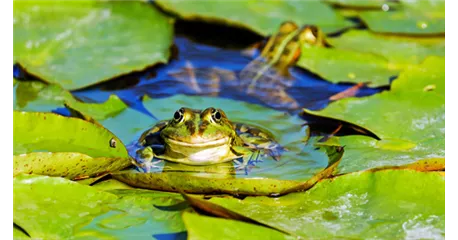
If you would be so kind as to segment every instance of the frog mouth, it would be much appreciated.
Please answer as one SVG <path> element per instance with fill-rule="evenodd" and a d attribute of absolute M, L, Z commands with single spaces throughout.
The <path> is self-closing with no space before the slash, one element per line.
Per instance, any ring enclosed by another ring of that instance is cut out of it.
<path fill-rule="evenodd" d="M 201 147 L 216 146 L 220 146 L 228 143 L 229 139 L 229 137 L 225 137 L 220 139 L 207 141 L 195 142 L 186 142 L 170 138 L 167 138 L 166 141 L 175 145 L 179 145 L 185 147 Z"/>

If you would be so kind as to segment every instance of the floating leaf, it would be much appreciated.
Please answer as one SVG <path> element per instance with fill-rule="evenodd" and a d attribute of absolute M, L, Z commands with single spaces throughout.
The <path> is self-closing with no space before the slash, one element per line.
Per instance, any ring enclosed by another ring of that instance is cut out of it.
<path fill-rule="evenodd" d="M 25 112 L 13 111 L 13 132 L 14 136 L 13 145 L 13 155 L 34 152 L 77 152 L 82 153 L 94 158 L 99 157 L 111 157 L 128 158 L 129 156 L 125 147 L 121 141 L 109 131 L 101 127 L 80 119 L 66 117 L 51 113 Z"/>
<path fill-rule="evenodd" d="M 319 26 L 325 33 L 336 32 L 345 28 L 351 27 L 353 24 L 338 14 L 329 6 L 319 1 L 287 1 L 283 0 L 269 1 L 227 1 L 223 0 L 198 3 L 194 1 L 168 0 L 159 0 L 154 2 L 164 10 L 174 13 L 187 20 L 203 20 L 213 22 L 225 23 L 231 25 L 239 26 L 247 28 L 264 36 L 269 35 L 277 31 L 278 26 L 283 22 L 288 21 L 296 22 L 298 25 L 311 24 Z"/>
<path fill-rule="evenodd" d="M 318 115 L 342 119 L 360 125 L 377 133 L 382 140 L 377 141 L 367 137 L 355 136 L 349 136 L 329 139 L 328 144 L 332 145 L 336 144 L 346 146 L 346 151 L 341 164 L 339 168 L 341 172 L 347 172 L 385 165 L 392 166 L 406 164 L 418 160 L 429 158 L 443 158 L 445 154 L 445 70 L 445 59 L 438 57 L 429 57 L 421 65 L 413 66 L 405 71 L 393 82 L 391 90 L 373 96 L 361 98 L 349 98 L 333 103 L 322 111 L 314 112 Z"/>
<path fill-rule="evenodd" d="M 434 172 L 426 173 L 409 170 L 386 170 L 374 172 L 361 172 L 349 174 L 321 181 L 307 192 L 290 194 L 279 198 L 255 197 L 248 197 L 243 200 L 224 198 L 212 198 L 210 201 L 243 215 L 274 227 L 279 227 L 307 239 L 361 238 L 365 239 L 382 237 L 389 239 L 443 238 L 445 231 L 445 179 Z"/>
<path fill-rule="evenodd" d="M 445 34 L 445 0 L 431 1 L 427 0 L 415 1 L 401 1 L 404 8 L 397 11 L 388 11 L 384 12 L 380 11 L 369 11 L 360 13 L 360 18 L 368 25 L 369 29 L 375 32 L 423 35 L 430 34 Z"/>
<path fill-rule="evenodd" d="M 241 221 L 266 227 L 276 230 L 285 234 L 289 235 L 289 233 L 281 229 L 277 228 L 273 228 L 269 226 L 252 219 L 246 217 L 230 210 L 210 202 L 206 200 L 201 199 L 182 193 L 183 198 L 193 207 L 197 210 L 205 213 L 211 215 L 223 218 Z"/>
<path fill-rule="evenodd" d="M 137 189 L 122 189 L 118 190 L 110 190 L 109 192 L 118 196 L 118 200 L 110 204 L 109 207 L 114 210 L 94 219 L 91 223 L 80 229 L 76 234 L 82 235 L 88 232 L 93 232 L 110 236 L 114 236 L 118 239 L 150 239 L 152 235 L 180 232 L 185 230 L 181 216 L 181 209 L 164 209 L 177 204 L 183 202 L 183 198 L 179 194 Z"/>
<path fill-rule="evenodd" d="M 334 38 L 328 38 L 327 41 L 336 48 L 375 54 L 382 56 L 389 60 L 391 62 L 397 64 L 417 64 L 422 62 L 427 57 L 432 55 L 439 56 L 445 56 L 445 37 L 416 37 L 378 34 L 363 30 L 350 30 L 338 37 Z"/>
<path fill-rule="evenodd" d="M 119 189 L 132 189 L 134 188 L 130 186 L 115 179 L 111 179 L 113 178 L 107 180 L 99 182 L 93 185 L 93 187 L 98 188 L 105 191 Z"/>
<path fill-rule="evenodd" d="M 358 8 L 375 8 L 377 9 L 386 11 L 387 10 L 391 8 L 389 7 L 396 7 L 398 4 L 395 2 L 387 0 L 367 0 L 363 1 L 359 0 L 323 0 L 326 2 L 334 5 L 339 6 Z"/>
<path fill-rule="evenodd" d="M 343 154 L 343 149 L 340 147 L 325 147 L 329 160 L 328 166 L 317 173 L 309 179 L 302 181 L 283 180 L 270 178 L 237 178 L 233 175 L 222 175 L 209 175 L 206 173 L 181 172 L 165 171 L 161 173 L 140 173 L 134 170 L 117 172 L 112 174 L 113 178 L 132 186 L 149 189 L 173 192 L 180 192 L 206 194 L 215 194 L 224 193 L 239 196 L 249 195 L 254 196 L 276 196 L 298 191 L 303 191 L 312 187 L 315 183 L 321 179 L 331 176 L 338 165 Z"/>
<path fill-rule="evenodd" d="M 400 71 L 400 67 L 391 63 L 384 58 L 380 56 L 372 54 L 334 48 L 312 47 L 314 46 L 303 45 L 300 58 L 297 65 L 306 69 L 316 74 L 333 83 L 346 82 L 359 83 L 370 82 L 369 85 L 374 87 L 379 86 L 389 85 L 389 79 L 394 76 L 398 75 Z"/>
<path fill-rule="evenodd" d="M 94 158 L 84 154 L 75 152 L 32 152 L 34 153 L 22 154 L 13 156 L 13 176 L 23 173 L 53 176 L 59 176 L 71 179 L 75 179 L 93 177 L 102 174 L 120 170 L 130 165 L 131 165 L 131 159 L 127 157 L 123 158 L 110 158 L 102 157 Z"/>
<path fill-rule="evenodd" d="M 224 219 L 202 216 L 194 213 L 184 212 L 183 215 L 183 220 L 188 231 L 188 239 L 192 240 L 209 239 L 267 239 L 295 239 L 292 237 L 281 233 L 275 230 L 247 223 Z"/>
<path fill-rule="evenodd" d="M 73 99 L 65 102 L 65 106 L 73 108 L 72 109 L 91 117 L 97 120 L 101 120 L 109 118 L 115 116 L 127 108 L 127 105 L 117 96 L 113 94 L 109 96 L 108 100 L 102 103 L 86 103 L 78 101 Z"/>
<path fill-rule="evenodd" d="M 13 238 L 16 240 L 31 239 L 26 233 L 15 225 L 13 223 Z"/>
<path fill-rule="evenodd" d="M 20 226 L 34 239 L 66 239 L 71 237 L 76 229 L 89 222 L 95 217 L 109 210 L 107 204 L 116 200 L 116 196 L 112 194 L 100 191 L 94 188 L 76 183 L 62 178 L 49 177 L 45 176 L 21 175 L 13 178 L 13 221 Z"/>
<path fill-rule="evenodd" d="M 39 81 L 18 81 L 14 87 L 13 110 L 31 111 L 50 112 L 60 107 L 64 107 L 64 104 L 70 106 L 74 109 L 76 109 L 80 112 L 92 117 L 98 120 L 102 120 L 116 115 L 128 107 L 127 105 L 115 95 L 110 95 L 107 101 L 100 103 L 85 103 L 75 99 L 70 92 L 55 84 L 49 84 Z"/>
<path fill-rule="evenodd" d="M 169 55 L 169 48 L 172 42 L 173 20 L 166 17 L 153 7 L 144 2 L 92 1 L 54 2 L 34 1 L 16 1 L 14 5 L 13 15 L 14 21 L 14 61 L 20 64 L 27 72 L 48 82 L 60 84 L 63 88 L 72 90 L 82 88 L 124 74 L 134 71 L 138 71 L 159 62 L 163 63 L 167 62 Z"/>
<path fill-rule="evenodd" d="M 410 169 L 418 171 L 445 171 L 445 158 L 429 158 L 427 159 L 419 160 L 412 163 L 407 164 L 399 166 L 385 166 L 372 169 L 370 170 L 373 171 L 378 171 L 388 169 Z"/>

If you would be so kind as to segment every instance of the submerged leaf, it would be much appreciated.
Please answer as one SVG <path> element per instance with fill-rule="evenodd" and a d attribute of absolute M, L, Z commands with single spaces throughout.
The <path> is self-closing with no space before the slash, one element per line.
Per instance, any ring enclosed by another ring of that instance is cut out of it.
<path fill-rule="evenodd" d="M 256 32 L 264 36 L 274 33 L 282 22 L 289 21 L 295 22 L 299 25 L 308 24 L 318 25 L 325 33 L 335 32 L 352 26 L 352 23 L 333 11 L 331 7 L 319 1 L 289 1 L 281 0 L 259 1 L 234 1 L 216 0 L 203 2 L 175 0 L 173 1 L 158 0 L 154 2 L 164 10 L 174 13 L 187 20 L 204 20 L 212 22 L 218 22 L 247 28 Z"/>
<path fill-rule="evenodd" d="M 14 61 L 20 64 L 27 72 L 48 82 L 60 84 L 63 88 L 72 90 L 82 88 L 129 72 L 142 70 L 147 67 L 159 62 L 166 63 L 169 56 L 169 48 L 172 43 L 173 20 L 163 15 L 153 7 L 146 3 L 135 1 L 130 2 L 108 1 L 75 1 L 71 2 L 17 1 L 14 5 L 13 15 L 14 19 Z"/>
<path fill-rule="evenodd" d="M 384 165 L 392 166 L 410 163 L 416 160 L 431 158 L 443 158 L 445 154 L 445 77 L 444 73 L 445 59 L 437 57 L 429 57 L 420 65 L 411 67 L 405 71 L 393 82 L 391 90 L 373 96 L 361 98 L 349 98 L 333 103 L 322 111 L 314 112 L 318 115 L 342 119 L 365 127 L 376 133 L 382 140 L 378 141 L 358 136 L 348 136 L 331 139 L 325 144 L 333 145 L 338 144 L 346 147 L 346 152 L 339 168 L 341 172 L 349 172 Z M 425 88 L 429 86 L 435 86 L 429 90 Z"/>

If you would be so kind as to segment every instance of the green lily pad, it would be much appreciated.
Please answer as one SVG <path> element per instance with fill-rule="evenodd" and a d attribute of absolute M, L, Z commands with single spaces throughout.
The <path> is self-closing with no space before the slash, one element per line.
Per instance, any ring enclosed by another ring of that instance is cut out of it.
<path fill-rule="evenodd" d="M 401 2 L 404 8 L 397 11 L 388 11 L 384 12 L 380 11 L 369 11 L 360 13 L 360 18 L 368 25 L 369 29 L 375 32 L 386 33 L 413 34 L 412 35 L 429 35 L 445 34 L 445 1 L 441 0 L 433 1 L 425 0 L 426 1 L 403 1 Z"/>
<path fill-rule="evenodd" d="M 180 17 L 187 20 L 203 20 L 212 22 L 216 22 L 243 27 L 265 36 L 269 35 L 277 31 L 281 23 L 287 21 L 291 21 L 295 22 L 299 25 L 310 24 L 317 25 L 326 33 L 336 32 L 345 28 L 353 26 L 354 24 L 346 20 L 325 3 L 318 1 L 288 1 L 282 0 L 260 1 L 230 1 L 220 0 L 196 2 L 197 1 L 163 0 L 158 0 L 154 2 L 164 10 L 176 14 Z"/>
<path fill-rule="evenodd" d="M 188 239 L 192 240 L 209 239 L 250 239 L 296 239 L 290 236 L 279 232 L 275 230 L 247 223 L 232 220 L 210 217 L 199 215 L 195 213 L 185 212 L 181 215 L 188 231 Z"/>
<path fill-rule="evenodd" d="M 300 58 L 297 65 L 306 69 L 316 74 L 333 83 L 344 82 L 350 82 L 357 83 L 370 82 L 369 85 L 374 87 L 388 85 L 390 77 L 398 75 L 400 71 L 400 67 L 390 62 L 383 57 L 369 53 L 365 53 L 334 48 L 330 48 L 316 47 L 303 44 Z"/>
<path fill-rule="evenodd" d="M 346 151 L 339 169 L 342 172 L 347 172 L 387 165 L 391 166 L 407 164 L 417 160 L 432 158 L 444 158 L 445 152 L 445 58 L 437 57 L 429 57 L 421 65 L 413 66 L 400 74 L 399 78 L 393 82 L 391 90 L 367 97 L 361 98 L 349 98 L 333 103 L 323 110 L 315 112 L 306 110 L 302 114 L 307 115 L 309 111 L 314 114 L 342 119 L 360 125 L 376 133 L 383 140 L 379 141 L 367 137 L 357 136 L 333 137 L 324 144 L 346 146 Z"/>
<path fill-rule="evenodd" d="M 80 184 L 61 178 L 43 176 L 23 175 L 13 178 L 13 222 L 24 229 L 32 238 L 51 239 L 67 239 L 71 237 L 76 229 L 89 222 L 95 217 L 109 210 L 107 204 L 116 200 L 116 195 L 101 191 L 91 187 Z"/>
<path fill-rule="evenodd" d="M 33 152 L 77 152 L 82 153 L 94 158 L 101 157 L 128 158 L 129 156 L 125 147 L 121 141 L 114 135 L 106 129 L 81 119 L 66 117 L 51 113 L 27 112 L 13 111 L 13 132 L 14 136 L 13 145 L 13 154 L 15 155 Z"/>
<path fill-rule="evenodd" d="M 126 184 L 115 179 L 111 179 L 113 178 L 110 179 L 96 183 L 97 184 L 92 185 L 93 187 L 98 188 L 105 191 L 111 190 L 122 189 L 132 189 L 134 188 Z"/>
<path fill-rule="evenodd" d="M 153 7 L 144 2 L 92 1 L 54 2 L 36 1 L 16 1 L 14 5 L 13 15 L 14 21 L 14 61 L 18 63 L 31 74 L 50 83 L 56 83 L 69 90 L 79 89 L 100 82 L 134 71 L 142 70 L 157 63 L 166 63 L 169 56 L 169 48 L 172 43 L 173 20 L 165 16 Z"/>
<path fill-rule="evenodd" d="M 164 171 L 161 173 L 141 173 L 131 170 L 112 173 L 113 178 L 132 186 L 149 189 L 172 192 L 180 192 L 204 194 L 217 194 L 221 193 L 234 195 L 269 196 L 274 196 L 283 195 L 291 192 L 304 191 L 310 188 L 317 182 L 322 179 L 332 176 L 338 165 L 343 154 L 343 148 L 339 147 L 326 147 L 326 151 L 329 157 L 329 163 L 327 167 L 320 171 L 308 180 L 302 181 L 283 180 L 270 178 L 252 178 L 248 177 L 236 178 L 235 175 L 222 176 L 216 175 L 209 175 L 202 173 Z"/>
<path fill-rule="evenodd" d="M 165 234 L 186 231 L 180 215 L 183 209 L 179 207 L 183 200 L 180 194 L 137 189 L 122 189 L 118 190 L 109 190 L 110 193 L 118 196 L 118 201 L 110 203 L 109 207 L 114 210 L 96 218 L 89 224 L 80 229 L 75 235 L 79 236 L 99 234 L 116 237 L 116 239 L 151 239 L 151 236 L 157 234 Z"/>
<path fill-rule="evenodd" d="M 13 226 L 13 237 L 15 240 L 30 239 L 32 239 L 29 236 L 20 229 L 14 225 Z"/>
<path fill-rule="evenodd" d="M 327 3 L 329 3 L 338 6 L 350 7 L 365 8 L 378 8 L 379 10 L 383 10 L 384 8 L 388 10 L 389 8 L 394 6 L 394 7 L 398 5 L 398 3 L 386 0 L 367 0 L 363 1 L 359 0 L 323 0 Z"/>
<path fill-rule="evenodd" d="M 445 232 L 445 178 L 434 172 L 419 172 L 411 170 L 386 170 L 374 172 L 363 172 L 353 173 L 321 181 L 307 192 L 290 194 L 279 198 L 255 197 L 248 197 L 243 200 L 224 198 L 213 198 L 209 201 L 270 226 L 283 228 L 297 235 L 307 239 L 361 238 L 366 239 L 378 238 L 382 237 L 388 239 L 416 239 L 421 238 L 442 239 Z"/>
<path fill-rule="evenodd" d="M 13 110 L 49 112 L 58 108 L 67 105 L 78 111 L 95 119 L 100 120 L 115 116 L 128 107 L 117 95 L 110 95 L 107 101 L 100 103 L 85 103 L 75 99 L 70 92 L 55 84 L 49 84 L 39 81 L 18 81 L 13 88 L 14 93 L 13 100 Z"/>
<path fill-rule="evenodd" d="M 445 56 L 445 37 L 424 37 L 426 38 L 403 36 L 377 34 L 362 30 L 351 30 L 336 38 L 328 38 L 327 41 L 336 48 L 341 49 L 363 52 L 376 54 L 384 57 L 393 63 L 400 64 L 420 64 L 427 56 Z"/>
<path fill-rule="evenodd" d="M 221 217 L 222 218 L 240 221 L 266 227 L 272 229 L 276 230 L 287 235 L 292 235 L 284 230 L 266 225 L 262 223 L 255 220 L 249 218 L 213 203 L 207 200 L 201 199 L 197 197 L 193 197 L 189 195 L 182 193 L 183 198 L 198 212 L 201 212 L 211 216 Z"/>
<path fill-rule="evenodd" d="M 102 157 L 94 158 L 84 154 L 75 152 L 32 152 L 34 153 L 22 154 L 13 156 L 13 176 L 23 173 L 53 176 L 59 176 L 71 179 L 76 179 L 96 176 L 100 174 L 107 173 L 120 170 L 125 168 L 131 164 L 131 159 L 126 157 L 124 158 L 110 158 Z"/>

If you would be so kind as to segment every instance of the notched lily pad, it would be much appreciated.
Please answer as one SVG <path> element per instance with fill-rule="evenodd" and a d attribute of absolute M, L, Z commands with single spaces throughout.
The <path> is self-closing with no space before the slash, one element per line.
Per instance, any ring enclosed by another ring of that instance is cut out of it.
<path fill-rule="evenodd" d="M 162 191 L 207 194 L 218 194 L 222 193 L 240 196 L 250 195 L 255 196 L 276 196 L 298 191 L 303 191 L 308 189 L 321 179 L 331 176 L 339 163 L 344 151 L 342 147 L 330 146 L 325 146 L 329 159 L 329 163 L 327 167 L 316 174 L 311 178 L 305 181 L 282 180 L 270 178 L 237 178 L 233 175 L 209 175 L 206 173 L 178 172 L 142 173 L 135 170 L 123 171 L 112 174 L 113 178 L 132 186 L 149 189 Z"/>
<path fill-rule="evenodd" d="M 169 48 L 172 43 L 173 20 L 165 16 L 156 9 L 147 3 L 135 1 L 130 2 L 108 1 L 75 1 L 71 2 L 17 1 L 14 5 L 13 15 L 14 21 L 14 61 L 18 63 L 31 74 L 38 77 L 46 82 L 60 84 L 63 88 L 71 90 L 78 89 L 127 73 L 141 70 L 156 63 L 166 63 L 169 56 Z"/>
<path fill-rule="evenodd" d="M 377 140 L 381 140 L 377 135 L 368 129 L 350 122 L 345 121 L 329 117 L 321 116 L 310 110 L 304 109 L 298 115 L 307 122 L 305 124 L 310 127 L 310 132 L 313 134 L 320 134 L 324 133 L 333 136 L 358 135 L 366 136 L 371 137 Z"/>
<path fill-rule="evenodd" d="M 110 158 L 102 157 L 94 158 L 84 154 L 75 152 L 32 152 L 34 153 L 22 154 L 13 156 L 13 176 L 23 173 L 64 177 L 70 179 L 79 179 L 98 176 L 98 175 L 120 170 L 132 164 L 130 158 Z"/>
<path fill-rule="evenodd" d="M 225 208 L 218 205 L 210 202 L 206 200 L 201 199 L 182 193 L 183 198 L 195 209 L 204 213 L 218 217 L 240 221 L 244 222 L 258 225 L 273 229 L 285 234 L 290 235 L 289 233 L 284 230 L 278 228 L 274 228 L 270 226 L 249 218 Z"/>
<path fill-rule="evenodd" d="M 382 140 L 378 141 L 358 136 L 333 137 L 323 144 L 346 146 L 346 153 L 343 158 L 342 163 L 339 167 L 341 172 L 348 172 L 381 166 L 393 166 L 407 164 L 417 160 L 432 158 L 443 158 L 445 154 L 445 79 L 444 71 L 446 59 L 439 57 L 429 57 L 420 65 L 413 66 L 401 73 L 398 79 L 393 82 L 391 90 L 367 97 L 361 98 L 349 98 L 333 103 L 326 108 L 316 113 L 322 116 L 340 119 L 364 126 L 376 133 Z"/>
<path fill-rule="evenodd" d="M 267 239 L 295 239 L 292 237 L 272 229 L 251 224 L 237 221 L 218 218 L 208 217 L 184 211 L 182 217 L 188 232 L 188 239 L 192 240 L 217 239 Z"/>
<path fill-rule="evenodd" d="M 271 34 L 277 31 L 277 26 L 286 21 L 293 21 L 300 25 L 309 24 L 318 25 L 325 33 L 336 32 L 355 25 L 334 11 L 331 7 L 324 3 L 319 1 L 288 1 L 282 0 L 260 1 L 233 1 L 217 0 L 201 2 L 192 1 L 168 0 L 158 0 L 154 3 L 166 11 L 171 12 L 187 20 L 203 20 L 224 23 L 231 25 L 239 26 L 250 29 L 264 36 Z"/>
<path fill-rule="evenodd" d="M 77 152 L 82 153 L 94 158 L 101 157 L 124 158 L 129 158 L 126 148 L 119 139 L 106 129 L 89 122 L 80 119 L 61 116 L 53 113 L 27 112 L 13 111 L 13 132 L 14 136 L 13 143 L 13 154 L 15 155 L 33 152 Z"/>
<path fill-rule="evenodd" d="M 445 232 L 445 179 L 434 172 L 419 172 L 412 170 L 386 170 L 373 172 L 369 171 L 348 174 L 330 179 L 324 179 L 307 192 L 294 193 L 278 198 L 256 197 L 248 197 L 243 200 L 227 198 L 211 198 L 210 201 L 223 207 L 242 215 L 273 227 L 280 227 L 293 234 L 308 239 L 363 238 L 377 238 L 383 235 L 384 238 L 395 239 L 405 238 L 410 239 L 416 239 L 426 237 L 442 239 Z"/>

